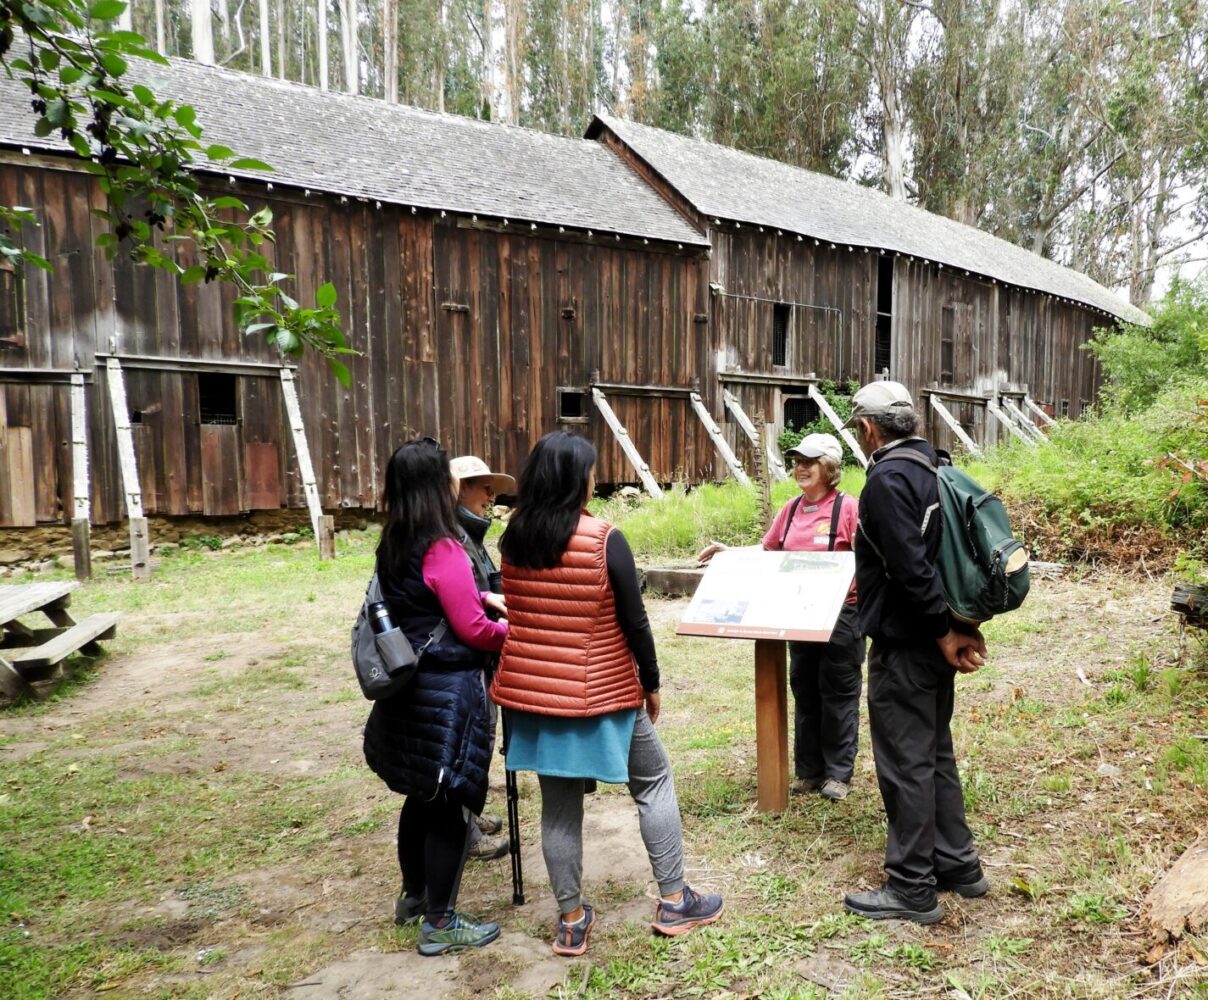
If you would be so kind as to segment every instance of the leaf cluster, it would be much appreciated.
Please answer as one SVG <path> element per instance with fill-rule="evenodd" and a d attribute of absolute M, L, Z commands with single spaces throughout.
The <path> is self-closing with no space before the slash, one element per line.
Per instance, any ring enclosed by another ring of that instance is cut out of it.
<path fill-rule="evenodd" d="M 280 283 L 291 276 L 274 271 L 265 253 L 273 241 L 270 210 L 253 211 L 237 197 L 207 197 L 194 170 L 203 159 L 233 171 L 271 171 L 271 166 L 259 160 L 240 157 L 226 146 L 205 143 L 194 107 L 157 97 L 149 87 L 127 79 L 132 59 L 170 65 L 135 32 L 105 27 L 127 8 L 123 0 L 0 0 L 0 65 L 28 86 L 36 136 L 58 135 L 95 176 L 108 201 L 105 208 L 93 210 L 109 227 L 95 241 L 111 259 L 124 249 L 134 261 L 172 272 L 183 282 L 226 282 L 237 288 L 236 319 L 246 334 L 261 334 L 285 355 L 296 356 L 309 347 L 325 356 L 344 385 L 350 375 L 337 356 L 348 353 L 333 285 L 322 286 L 314 308 L 305 308 L 282 290 Z M 14 266 L 28 263 L 47 268 L 47 262 L 22 247 L 16 236 L 22 226 L 37 222 L 28 208 L 0 207 L 0 258 Z"/>

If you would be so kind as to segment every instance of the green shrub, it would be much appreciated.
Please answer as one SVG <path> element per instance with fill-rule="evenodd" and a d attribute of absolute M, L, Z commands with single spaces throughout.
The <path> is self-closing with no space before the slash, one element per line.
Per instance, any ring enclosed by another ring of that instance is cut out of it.
<path fill-rule="evenodd" d="M 858 381 L 849 380 L 841 386 L 829 379 L 823 379 L 816 386 L 838 416 L 845 420 L 850 416 L 852 405 L 851 398 L 861 385 Z M 803 436 L 812 433 L 836 434 L 834 427 L 824 415 L 820 414 L 817 419 L 801 427 L 797 427 L 790 423 L 778 434 L 777 445 L 783 458 L 786 451 L 800 442 Z M 857 464 L 853 454 L 845 447 L 844 452 L 844 463 L 850 465 Z"/>
<path fill-rule="evenodd" d="M 1122 330 L 1103 331 L 1087 346 L 1101 363 L 1107 382 L 1100 394 L 1105 407 L 1127 413 L 1137 413 L 1152 405 L 1161 393 L 1185 379 L 1208 374 L 1208 281 L 1190 283 L 1176 279 L 1155 312 L 1152 327 L 1127 326 Z"/>

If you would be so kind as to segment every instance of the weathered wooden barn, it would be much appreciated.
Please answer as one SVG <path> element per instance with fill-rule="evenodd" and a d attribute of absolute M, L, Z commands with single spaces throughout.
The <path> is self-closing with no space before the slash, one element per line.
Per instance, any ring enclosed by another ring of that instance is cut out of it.
<path fill-rule="evenodd" d="M 778 425 L 808 416 L 817 379 L 867 379 L 882 371 L 948 402 L 975 441 L 994 439 L 987 403 L 1030 397 L 1058 414 L 1078 415 L 1097 385 L 1092 359 L 1078 349 L 1094 326 L 1143 316 L 1088 279 L 992 237 L 884 198 L 875 192 L 738 152 L 610 118 L 596 118 L 584 139 L 563 138 L 175 61 L 138 71 L 159 94 L 197 106 L 206 139 L 275 164 L 275 172 L 207 170 L 206 185 L 274 211 L 274 266 L 296 276 L 294 295 L 306 302 L 327 279 L 336 285 L 350 343 L 358 351 L 347 390 L 312 356 L 293 368 L 264 344 L 234 329 L 230 289 L 177 283 L 170 275 L 95 251 L 101 191 L 59 142 L 34 137 L 24 95 L 16 82 L 0 79 L 0 203 L 29 206 L 43 222 L 25 238 L 56 270 L 0 271 L 0 526 L 121 521 L 136 499 L 146 515 L 221 515 L 285 507 L 375 508 L 388 454 L 402 439 L 423 432 L 513 472 L 538 436 L 557 425 L 579 429 L 601 448 L 600 482 L 633 482 L 638 474 L 617 440 L 631 441 L 654 482 L 717 480 L 728 474 L 717 440 L 750 450 L 736 423 L 740 410 Z M 138 480 L 122 483 L 124 440 Z M 608 403 L 626 434 L 611 431 L 599 402 Z M 73 433 L 73 392 L 87 431 Z M 302 449 L 314 460 L 312 487 Z M 286 408 L 296 383 L 299 407 Z"/>
<path fill-rule="evenodd" d="M 343 390 L 319 358 L 307 358 L 297 373 L 300 410 L 323 508 L 375 507 L 388 454 L 406 436 L 432 432 L 455 453 L 474 452 L 496 467 L 515 470 L 533 442 L 563 415 L 602 445 L 601 481 L 628 481 L 634 473 L 583 393 L 592 372 L 604 383 L 669 384 L 699 369 L 707 344 L 707 241 L 609 150 L 596 143 L 441 115 L 175 61 L 170 70 L 144 70 L 157 92 L 201 108 L 206 139 L 275 164 L 274 174 L 207 173 L 208 185 L 274 211 L 274 266 L 297 276 L 294 295 L 307 302 L 325 279 L 335 282 L 350 344 L 363 354 L 351 361 L 353 385 Z M 33 208 L 43 225 L 25 235 L 56 269 L 0 272 L 0 526 L 70 520 L 74 508 L 69 381 L 78 372 L 86 386 L 93 523 L 120 521 L 126 511 L 107 369 L 112 358 L 122 366 L 144 513 L 221 515 L 304 503 L 304 492 L 281 393 L 282 358 L 233 327 L 230 289 L 176 283 L 169 274 L 94 251 L 100 190 L 55 141 L 35 138 L 19 87 L 3 80 L 0 93 L 0 200 Z M 713 478 L 715 457 L 708 435 L 684 399 L 621 394 L 610 401 L 659 480 Z"/>

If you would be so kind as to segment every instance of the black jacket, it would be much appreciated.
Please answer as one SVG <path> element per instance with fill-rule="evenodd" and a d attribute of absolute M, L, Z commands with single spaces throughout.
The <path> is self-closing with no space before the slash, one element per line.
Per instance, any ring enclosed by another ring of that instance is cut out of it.
<path fill-rule="evenodd" d="M 493 735 L 483 674 L 487 654 L 463 645 L 450 631 L 422 657 L 414 678 L 396 695 L 375 702 L 364 730 L 364 754 L 369 767 L 395 792 L 432 799 L 442 795 L 480 814 L 485 801 Z M 408 572 L 400 580 L 389 577 L 379 564 L 379 580 L 393 620 L 401 626 L 417 650 L 444 616 L 438 598 L 422 581 L 422 554 L 412 559 Z"/>
<path fill-rule="evenodd" d="M 922 454 L 933 464 L 939 462 L 935 451 L 923 439 L 915 438 L 886 446 L 874 453 L 859 503 L 859 523 L 855 546 L 859 631 L 882 644 L 930 642 L 946 633 L 951 623 L 936 563 L 942 530 L 936 475 L 914 461 L 885 457 L 896 448 L 910 448 Z"/>
<path fill-rule="evenodd" d="M 475 580 L 480 591 L 502 593 L 502 586 L 498 571 L 485 545 L 485 536 L 491 522 L 487 519 L 479 516 L 459 505 L 456 514 L 465 536 L 460 540 L 470 560 Z"/>

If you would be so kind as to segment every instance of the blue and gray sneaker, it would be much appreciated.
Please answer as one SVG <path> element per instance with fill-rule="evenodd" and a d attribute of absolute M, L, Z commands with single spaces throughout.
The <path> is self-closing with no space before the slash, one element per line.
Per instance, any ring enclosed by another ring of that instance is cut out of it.
<path fill-rule="evenodd" d="M 723 912 L 724 904 L 721 896 L 716 894 L 701 895 L 685 884 L 682 899 L 676 904 L 671 904 L 662 900 L 658 903 L 652 927 L 655 932 L 668 936 L 677 936 L 697 927 L 715 922 Z"/>
<path fill-rule="evenodd" d="M 464 914 L 457 913 L 442 927 L 434 926 L 426 920 L 422 923 L 418 939 L 417 950 L 420 955 L 431 957 L 475 947 L 483 947 L 498 938 L 500 933 L 500 925 L 493 923 L 476 923 Z"/>

